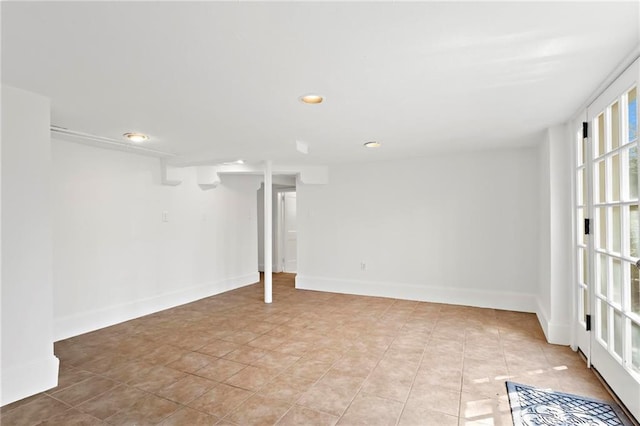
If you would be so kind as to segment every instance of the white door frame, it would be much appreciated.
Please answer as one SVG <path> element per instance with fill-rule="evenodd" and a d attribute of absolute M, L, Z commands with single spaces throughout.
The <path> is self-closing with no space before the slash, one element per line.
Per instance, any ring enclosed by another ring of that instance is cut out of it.
<path fill-rule="evenodd" d="M 603 111 L 608 114 L 607 108 L 617 100 L 633 86 L 638 84 L 640 73 L 639 59 L 637 60 L 587 108 L 587 121 L 589 125 L 589 140 L 586 158 L 586 167 L 589 171 L 588 175 L 588 216 L 591 220 L 591 235 L 588 239 L 589 293 L 589 312 L 592 316 L 591 332 L 589 333 L 588 358 L 591 363 L 634 416 L 640 419 L 640 381 L 637 374 L 624 367 L 620 358 L 611 351 L 613 332 L 613 311 L 608 307 L 610 303 L 600 299 L 596 284 L 596 264 L 597 260 L 596 241 L 599 237 L 595 234 L 598 230 L 597 223 L 602 223 L 602 217 L 596 218 L 595 203 L 600 206 L 600 214 L 605 213 L 607 218 L 605 222 L 607 239 L 611 239 L 609 226 L 612 221 L 610 216 L 612 209 L 619 208 L 620 215 L 621 253 L 616 255 L 614 249 L 604 248 L 598 252 L 608 263 L 606 282 L 610 283 L 613 278 L 611 264 L 616 261 L 622 262 L 620 271 L 624 271 L 625 262 L 633 261 L 623 254 L 626 240 L 623 210 L 620 206 L 630 202 L 623 200 L 623 184 L 620 188 L 620 201 L 594 200 L 596 185 L 594 170 L 597 164 L 606 162 L 606 188 L 610 187 L 610 163 L 616 154 L 607 154 L 613 151 L 605 150 L 606 154 L 598 153 L 599 159 L 596 163 L 593 132 L 594 122 Z M 599 337 L 598 306 L 606 306 L 607 324 L 607 347 L 603 346 Z M 576 343 L 581 347 L 586 344 L 579 324 L 576 328 Z M 627 327 L 627 336 L 623 337 L 623 352 L 629 351 L 631 334 Z M 615 309 L 625 309 L 624 272 L 622 278 L 622 308 Z M 607 300 L 611 299 L 612 285 L 608 283 Z M 618 158 L 620 168 L 624 157 L 621 153 Z M 577 180 L 576 171 L 577 160 L 574 164 L 574 179 Z M 625 127 L 621 122 L 620 133 L 624 135 Z M 574 301 L 579 304 L 579 294 Z M 574 249 L 574 257 L 579 250 Z M 574 248 L 576 243 L 579 239 L 574 239 Z M 574 264 L 579 265 L 579 258 Z M 574 217 L 577 210 L 574 206 Z M 580 321 L 575 315 L 574 320 Z"/>
<path fill-rule="evenodd" d="M 572 239 L 573 279 L 572 293 L 573 297 L 572 321 L 574 325 L 572 335 L 572 348 L 576 350 L 580 349 L 587 359 L 587 363 L 590 367 L 590 335 L 586 328 L 586 315 L 590 314 L 589 296 L 591 289 L 592 275 L 590 257 L 591 235 L 585 235 L 585 219 L 590 219 L 591 206 L 590 205 L 591 179 L 588 154 L 590 144 L 588 138 L 584 137 L 583 123 L 587 121 L 587 113 L 586 109 L 574 118 L 572 127 L 573 131 L 572 155 L 573 163 L 572 172 L 573 226 Z M 582 218 L 578 214 L 578 210 L 582 210 Z M 586 268 L 582 268 L 582 262 L 586 262 Z M 583 298 L 587 299 L 586 307 Z"/>
<path fill-rule="evenodd" d="M 287 269 L 285 267 L 286 233 L 284 221 L 285 212 L 284 203 L 284 193 L 296 192 L 295 186 L 290 188 L 277 189 L 277 207 L 276 211 L 277 217 L 277 226 L 276 241 L 277 261 L 275 262 L 277 266 L 278 272 L 283 272 Z"/>

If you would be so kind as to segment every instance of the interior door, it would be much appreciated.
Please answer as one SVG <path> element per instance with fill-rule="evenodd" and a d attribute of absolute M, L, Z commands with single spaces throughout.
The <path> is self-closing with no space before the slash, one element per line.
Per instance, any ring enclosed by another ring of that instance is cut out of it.
<path fill-rule="evenodd" d="M 574 252 L 576 269 L 574 275 L 575 279 L 576 321 L 575 337 L 577 346 L 590 362 L 590 335 L 587 324 L 587 315 L 591 314 L 590 305 L 590 291 L 592 287 L 590 254 L 591 235 L 587 234 L 591 226 L 586 224 L 591 208 L 589 195 L 591 190 L 590 180 L 589 153 L 589 141 L 583 123 L 586 118 L 586 109 L 581 117 L 575 124 L 575 169 L 574 180 L 575 184 L 574 203 L 574 211 L 577 225 L 574 229 Z"/>
<path fill-rule="evenodd" d="M 296 196 L 296 192 L 286 192 L 284 195 L 284 218 L 283 222 L 284 234 L 284 272 L 295 273 L 297 270 L 297 227 L 296 212 L 297 214 Z"/>
<path fill-rule="evenodd" d="M 593 320 L 593 327 L 590 335 L 591 363 L 636 418 L 640 418 L 640 290 L 636 263 L 640 255 L 640 229 L 638 205 L 638 116 L 637 103 L 639 67 L 638 60 L 587 109 L 589 136 L 586 166 L 591 179 L 587 205 L 594 227 L 591 242 L 586 249 L 588 253 L 587 265 L 591 265 L 592 287 L 588 294 L 589 307 Z"/>

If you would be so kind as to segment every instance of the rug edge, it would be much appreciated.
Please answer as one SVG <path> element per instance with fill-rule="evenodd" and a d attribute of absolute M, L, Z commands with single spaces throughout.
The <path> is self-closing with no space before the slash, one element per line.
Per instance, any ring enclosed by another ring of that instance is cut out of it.
<path fill-rule="evenodd" d="M 519 397 L 515 388 L 515 386 L 520 386 L 541 391 L 584 400 L 608 405 L 614 411 L 621 423 L 625 426 L 635 426 L 635 424 L 618 404 L 615 400 L 611 402 L 595 398 L 583 396 L 565 392 L 557 391 L 548 388 L 544 388 L 506 380 L 505 383 L 507 390 L 513 425 L 518 426 L 516 423 L 516 417 L 520 420 L 520 424 L 523 424 L 520 414 L 520 408 L 522 407 L 519 403 Z M 513 412 L 517 407 L 517 413 Z M 513 394 L 515 398 L 511 398 Z"/>

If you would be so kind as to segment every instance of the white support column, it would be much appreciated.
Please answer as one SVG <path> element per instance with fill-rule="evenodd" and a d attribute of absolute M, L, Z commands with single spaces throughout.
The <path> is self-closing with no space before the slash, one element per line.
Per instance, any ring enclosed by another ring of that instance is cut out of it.
<path fill-rule="evenodd" d="M 273 262 L 272 257 L 272 223 L 272 213 L 273 209 L 272 202 L 272 162 L 269 160 L 265 161 L 264 176 L 264 250 L 264 299 L 265 303 L 272 303 L 272 266 Z"/>

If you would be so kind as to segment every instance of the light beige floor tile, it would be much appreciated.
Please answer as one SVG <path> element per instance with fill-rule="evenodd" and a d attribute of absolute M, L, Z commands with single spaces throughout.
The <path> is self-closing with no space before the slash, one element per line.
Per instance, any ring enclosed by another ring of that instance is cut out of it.
<path fill-rule="evenodd" d="M 260 389 L 277 375 L 277 371 L 251 366 L 246 367 L 226 380 L 225 383 L 237 387 L 249 390 L 254 392 Z"/>
<path fill-rule="evenodd" d="M 297 403 L 306 407 L 338 416 L 342 415 L 351 402 L 357 392 L 348 389 L 332 388 L 323 384 L 316 384 L 303 394 Z"/>
<path fill-rule="evenodd" d="M 4 426 L 19 426 L 36 424 L 49 418 L 62 414 L 70 409 L 70 406 L 46 395 L 44 395 L 28 403 L 13 409 L 7 412 L 3 412 L 0 418 L 0 423 Z"/>
<path fill-rule="evenodd" d="M 247 365 L 224 359 L 217 359 L 201 369 L 196 371 L 194 374 L 214 381 L 223 382 L 243 369 L 247 367 Z"/>
<path fill-rule="evenodd" d="M 451 416 L 440 412 L 427 410 L 420 403 L 407 403 L 405 406 L 399 421 L 400 426 L 434 425 L 443 426 L 458 426 L 458 416 Z"/>
<path fill-rule="evenodd" d="M 280 426 L 296 426 L 309 425 L 324 426 L 322 425 L 331 426 L 336 424 L 338 417 L 329 414 L 316 411 L 300 406 L 293 406 L 277 424 Z"/>
<path fill-rule="evenodd" d="M 401 413 L 403 407 L 402 403 L 385 399 L 369 395 L 361 394 L 356 397 L 338 423 L 345 425 L 396 425 Z"/>
<path fill-rule="evenodd" d="M 487 398 L 482 395 L 476 395 L 464 392 L 461 395 L 459 416 L 470 421 L 488 421 L 492 419 L 496 420 L 501 418 L 505 414 L 510 414 L 510 407 L 507 395 L 503 395 L 495 398 Z"/>
<path fill-rule="evenodd" d="M 215 416 L 220 418 L 224 417 L 239 406 L 243 402 L 250 397 L 253 393 L 249 391 L 224 384 L 220 384 L 189 403 L 188 406 Z"/>
<path fill-rule="evenodd" d="M 154 395 L 149 394 L 145 397 L 136 401 L 135 403 L 106 419 L 107 423 L 114 424 L 149 424 L 158 423 L 174 413 L 180 406 L 174 402 L 168 400 Z"/>
<path fill-rule="evenodd" d="M 323 376 L 330 369 L 332 364 L 327 362 L 310 359 L 300 359 L 286 370 L 287 373 L 292 375 L 301 376 L 317 380 Z"/>
<path fill-rule="evenodd" d="M 340 371 L 333 368 L 330 368 L 325 374 L 322 378 L 318 380 L 318 384 L 323 384 L 333 388 L 341 388 L 353 391 L 354 392 L 358 390 L 365 382 L 365 378 L 361 376 L 353 376 L 344 374 Z"/>
<path fill-rule="evenodd" d="M 218 383 L 205 378 L 193 375 L 187 375 L 187 376 L 158 391 L 157 394 L 158 395 L 181 404 L 186 404 L 190 402 L 216 386 Z"/>
<path fill-rule="evenodd" d="M 128 383 L 130 385 L 151 393 L 155 393 L 168 386 L 187 376 L 187 373 L 174 369 L 160 365 L 156 365 L 143 374 L 137 376 Z"/>
<path fill-rule="evenodd" d="M 90 415 L 74 409 L 70 409 L 64 413 L 58 415 L 50 418 L 47 420 L 38 424 L 38 426 L 58 426 L 62 425 L 69 426 L 100 426 L 102 425 L 107 426 L 107 423 Z"/>
<path fill-rule="evenodd" d="M 212 362 L 216 360 L 217 358 L 197 352 L 186 352 L 178 359 L 168 364 L 167 367 L 189 373 L 194 373 L 198 370 L 202 368 Z"/>
<path fill-rule="evenodd" d="M 419 389 L 427 389 L 438 386 L 455 391 L 460 391 L 462 387 L 462 370 L 453 369 L 435 368 L 431 367 L 429 368 L 420 368 L 417 373 L 412 387 Z"/>
<path fill-rule="evenodd" d="M 292 404 L 284 401 L 265 397 L 260 395 L 253 395 L 239 406 L 236 410 L 229 414 L 226 419 L 232 422 L 242 425 L 271 425 L 276 423 L 291 408 Z"/>
<path fill-rule="evenodd" d="M 100 419 L 105 419 L 132 405 L 138 400 L 147 396 L 147 393 L 139 389 L 125 385 L 121 385 L 108 391 L 79 405 L 76 408 L 93 416 Z"/>
<path fill-rule="evenodd" d="M 404 403 L 406 400 L 412 385 L 412 379 L 399 379 L 384 377 L 377 377 L 373 376 L 366 380 L 362 388 L 362 394 L 372 395 L 383 398 L 398 401 Z"/>
<path fill-rule="evenodd" d="M 279 370 L 281 371 L 286 369 L 300 360 L 300 356 L 289 355 L 276 352 L 266 352 L 264 356 L 252 362 L 251 364 L 257 367 Z"/>
<path fill-rule="evenodd" d="M 184 407 L 177 411 L 160 423 L 161 426 L 206 426 L 215 425 L 219 420 L 219 419 L 211 415 L 186 407 Z"/>
<path fill-rule="evenodd" d="M 242 345 L 222 340 L 215 340 L 198 349 L 198 352 L 217 357 L 222 357 L 227 354 L 235 350 Z"/>
<path fill-rule="evenodd" d="M 75 406 L 81 403 L 104 393 L 118 385 L 118 383 L 112 380 L 97 376 L 94 376 L 72 386 L 66 388 L 60 391 L 55 392 L 51 394 L 54 398 L 72 406 Z"/>
<path fill-rule="evenodd" d="M 276 377 L 261 389 L 259 393 L 264 396 L 271 398 L 281 399 L 292 403 L 297 401 L 314 383 L 314 379 L 309 379 L 302 376 L 296 376 L 284 373 Z"/>
<path fill-rule="evenodd" d="M 460 405 L 460 392 L 454 391 L 441 387 L 433 387 L 429 389 L 415 388 L 411 389 L 407 403 L 419 404 L 427 410 L 440 412 L 451 416 L 458 417 Z"/>
<path fill-rule="evenodd" d="M 246 364 L 251 364 L 257 361 L 268 353 L 263 350 L 259 349 L 249 346 L 242 346 L 225 355 L 224 358 L 230 360 Z"/>

